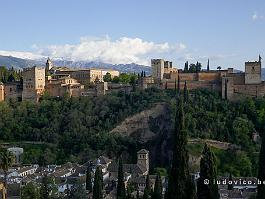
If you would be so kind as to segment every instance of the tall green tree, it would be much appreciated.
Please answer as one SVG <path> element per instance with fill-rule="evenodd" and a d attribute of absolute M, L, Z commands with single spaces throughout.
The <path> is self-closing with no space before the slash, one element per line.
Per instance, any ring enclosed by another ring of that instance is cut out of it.
<path fill-rule="evenodd" d="M 86 190 L 85 189 L 81 182 L 76 182 L 78 183 L 74 184 L 70 191 L 70 193 L 67 199 L 82 199 L 87 198 Z"/>
<path fill-rule="evenodd" d="M 189 65 L 189 72 L 194 73 L 197 71 L 196 65 L 192 63 L 192 64 Z"/>
<path fill-rule="evenodd" d="M 178 74 L 178 78 L 177 89 L 177 97 L 181 96 L 180 95 L 180 76 Z"/>
<path fill-rule="evenodd" d="M 187 81 L 185 81 L 184 88 L 184 102 L 187 103 L 188 103 L 189 97 L 189 95 L 187 85 Z"/>
<path fill-rule="evenodd" d="M 159 199 L 163 198 L 162 195 L 162 183 L 160 174 L 158 173 L 156 177 L 156 179 L 154 189 L 152 196 L 152 199 Z"/>
<path fill-rule="evenodd" d="M 184 70 L 184 72 L 188 72 L 189 69 L 188 62 L 187 60 L 185 63 Z"/>
<path fill-rule="evenodd" d="M 42 181 L 40 191 L 40 199 L 48 199 L 52 198 L 52 194 L 53 195 L 55 190 L 54 189 L 54 184 L 53 179 L 49 178 L 46 174 L 42 179 Z"/>
<path fill-rule="evenodd" d="M 90 192 L 92 192 L 92 183 L 91 172 L 89 167 L 88 165 L 86 172 L 86 190 Z"/>
<path fill-rule="evenodd" d="M 147 199 L 151 197 L 150 196 L 152 193 L 150 182 L 150 178 L 149 173 L 146 177 L 146 180 L 144 192 L 143 199 Z"/>
<path fill-rule="evenodd" d="M 117 199 L 125 199 L 126 197 L 126 193 L 124 181 L 124 178 L 123 165 L 121 157 L 119 160 L 118 175 L 117 193 Z"/>
<path fill-rule="evenodd" d="M 200 72 L 201 71 L 201 67 L 203 67 L 200 65 L 202 64 L 197 61 L 195 68 L 196 68 L 196 72 Z"/>
<path fill-rule="evenodd" d="M 261 182 L 265 181 L 265 136 L 263 133 L 262 137 L 262 141 L 259 157 L 259 165 L 258 174 L 258 178 Z M 265 197 L 265 185 L 262 183 L 258 185 L 257 199 L 264 199 Z"/>
<path fill-rule="evenodd" d="M 233 190 L 233 184 L 231 183 L 232 184 L 228 184 L 228 190 Z M 232 175 L 230 172 L 229 177 L 229 181 L 231 182 L 233 180 Z"/>
<path fill-rule="evenodd" d="M 210 71 L 210 65 L 209 60 L 208 58 L 207 67 L 207 71 Z"/>
<path fill-rule="evenodd" d="M 175 118 L 175 129 L 173 135 L 173 154 L 172 163 L 169 175 L 168 190 L 168 198 L 171 199 L 181 198 L 182 199 L 186 199 L 190 198 L 190 194 L 188 189 L 190 182 L 190 177 L 188 163 L 188 154 L 186 146 L 187 146 L 187 133 L 185 127 L 184 120 L 183 101 L 182 97 L 178 97 L 177 104 L 177 108 Z"/>
<path fill-rule="evenodd" d="M 12 165 L 14 162 L 15 158 L 13 154 L 14 153 L 12 153 L 6 149 L 1 149 L 0 152 L 0 167 L 4 172 L 4 184 L 6 191 L 6 197 L 4 198 L 7 198 L 7 188 L 8 190 L 7 183 L 7 173 L 9 169 Z"/>
<path fill-rule="evenodd" d="M 112 80 L 111 74 L 108 72 L 103 76 L 103 81 L 106 82 L 111 82 Z"/>
<path fill-rule="evenodd" d="M 102 172 L 98 166 L 95 173 L 94 183 L 93 190 L 93 199 L 103 199 L 103 187 L 102 180 L 103 182 L 102 176 Z"/>
<path fill-rule="evenodd" d="M 39 188 L 31 182 L 27 184 L 22 188 L 22 199 L 39 199 L 40 197 Z"/>
<path fill-rule="evenodd" d="M 220 197 L 218 191 L 218 186 L 216 183 L 217 175 L 216 160 L 215 156 L 208 146 L 209 145 L 205 144 L 202 154 L 202 157 L 200 163 L 200 177 L 197 184 L 197 198 L 200 199 L 219 199 Z"/>

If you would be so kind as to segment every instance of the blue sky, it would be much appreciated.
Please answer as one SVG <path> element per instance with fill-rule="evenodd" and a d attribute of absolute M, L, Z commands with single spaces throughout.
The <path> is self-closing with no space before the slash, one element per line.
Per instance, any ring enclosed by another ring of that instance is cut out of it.
<path fill-rule="evenodd" d="M 220 65 L 224 68 L 231 67 L 242 69 L 245 61 L 257 59 L 259 54 L 265 58 L 265 0 L 182 0 L 88 0 L 11 0 L 0 0 L 1 11 L 0 16 L 1 27 L 0 36 L 0 54 L 16 55 L 21 57 L 48 56 L 55 58 L 62 57 L 75 60 L 96 60 L 115 63 L 135 62 L 143 64 L 149 64 L 150 58 L 154 57 L 172 60 L 176 66 L 183 67 L 185 60 L 192 62 L 200 61 L 205 65 L 209 56 L 213 68 Z"/>

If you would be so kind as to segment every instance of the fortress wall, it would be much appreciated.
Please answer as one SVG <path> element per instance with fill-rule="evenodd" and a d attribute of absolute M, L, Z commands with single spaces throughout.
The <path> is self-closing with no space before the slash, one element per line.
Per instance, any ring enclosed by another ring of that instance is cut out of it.
<path fill-rule="evenodd" d="M 236 73 L 232 74 L 234 84 L 238 85 L 242 85 L 245 84 L 245 74 L 243 73 Z"/>
<path fill-rule="evenodd" d="M 187 86 L 188 90 L 203 89 L 213 90 L 219 92 L 221 92 L 221 83 L 214 83 L 199 81 L 187 81 Z M 169 89 L 175 89 L 175 81 L 169 81 L 166 83 L 163 83 L 163 88 L 165 88 L 167 83 L 167 87 Z M 180 81 L 180 88 L 181 90 L 184 89 L 185 81 Z"/>
<path fill-rule="evenodd" d="M 260 83 L 262 84 L 245 85 L 236 85 L 232 86 L 234 87 L 234 94 L 236 95 L 240 95 L 254 97 L 264 96 L 265 94 L 265 82 Z"/>
<path fill-rule="evenodd" d="M 198 80 L 198 76 L 197 73 L 179 73 L 179 76 L 181 81 L 186 81 L 184 80 L 189 81 L 194 81 Z"/>
<path fill-rule="evenodd" d="M 202 73 L 198 73 L 198 80 L 201 81 L 213 81 L 220 80 L 220 73 L 214 72 L 200 72 Z"/>

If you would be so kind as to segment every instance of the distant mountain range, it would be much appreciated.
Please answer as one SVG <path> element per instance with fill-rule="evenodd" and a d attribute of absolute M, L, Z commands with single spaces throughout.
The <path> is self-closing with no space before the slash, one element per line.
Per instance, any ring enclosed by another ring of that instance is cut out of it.
<path fill-rule="evenodd" d="M 66 66 L 70 68 L 104 68 L 117 70 L 121 72 L 141 73 L 143 71 L 147 72 L 145 73 L 147 74 L 151 74 L 151 68 L 148 66 L 141 65 L 133 63 L 129 64 L 113 64 L 91 61 L 93 62 L 81 61 L 70 61 L 61 59 L 52 60 L 52 61 L 55 66 Z M 9 56 L 4 56 L 0 55 L 0 66 L 7 66 L 5 67 L 10 68 L 12 67 L 16 69 L 22 69 L 28 67 L 30 67 L 36 65 L 41 66 L 45 66 L 46 60 L 47 59 L 35 60 L 23 59 L 15 57 Z"/>
<path fill-rule="evenodd" d="M 60 59 L 56 59 L 58 60 L 53 60 L 53 64 L 56 66 L 67 66 L 71 68 L 105 68 L 117 70 L 121 72 L 142 73 L 140 72 L 145 70 L 146 74 L 151 74 L 151 67 L 142 65 L 134 64 L 136 63 L 126 64 L 110 64 L 101 62 L 97 62 L 93 61 L 92 62 L 80 61 L 71 61 Z M 19 69 L 30 67 L 36 65 L 41 66 L 45 66 L 46 60 L 46 59 L 37 60 L 23 59 L 15 57 L 9 56 L 4 56 L 0 55 L 0 66 L 5 66 L 9 68 L 14 67 L 12 68 Z M 262 77 L 264 81 L 265 79 L 265 68 L 262 68 Z M 237 71 L 239 70 L 234 70 Z"/>

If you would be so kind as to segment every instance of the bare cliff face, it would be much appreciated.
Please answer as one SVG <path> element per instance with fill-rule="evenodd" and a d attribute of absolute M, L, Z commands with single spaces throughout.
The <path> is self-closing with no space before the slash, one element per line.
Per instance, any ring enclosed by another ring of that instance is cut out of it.
<path fill-rule="evenodd" d="M 171 113 L 169 105 L 165 103 L 161 103 L 154 105 L 151 109 L 143 111 L 131 117 L 126 118 L 122 123 L 114 128 L 111 133 L 115 134 L 119 134 L 123 136 L 129 136 L 133 138 L 140 143 L 147 149 L 151 152 L 151 162 L 156 165 L 156 164 L 163 165 L 168 165 L 170 154 L 170 149 L 171 141 L 170 143 L 171 125 Z"/>

